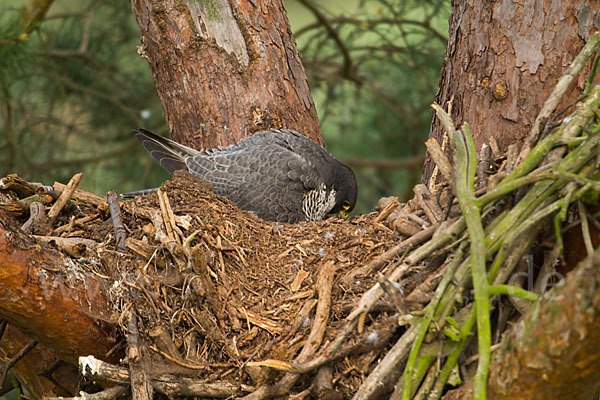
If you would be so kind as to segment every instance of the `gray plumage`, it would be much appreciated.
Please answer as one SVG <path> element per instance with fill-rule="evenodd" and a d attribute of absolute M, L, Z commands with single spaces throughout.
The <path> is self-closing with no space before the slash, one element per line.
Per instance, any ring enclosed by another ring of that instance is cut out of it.
<path fill-rule="evenodd" d="M 305 220 L 318 220 L 339 212 L 346 213 L 352 210 L 356 202 L 357 186 L 355 176 L 351 169 L 334 158 L 317 143 L 293 130 L 279 130 L 261 131 L 241 140 L 237 144 L 201 152 L 141 129 L 132 131 L 158 163 L 171 174 L 176 170 L 183 169 L 212 184 L 214 192 L 229 199 L 239 207 L 252 212 L 263 219 L 293 223 Z"/>

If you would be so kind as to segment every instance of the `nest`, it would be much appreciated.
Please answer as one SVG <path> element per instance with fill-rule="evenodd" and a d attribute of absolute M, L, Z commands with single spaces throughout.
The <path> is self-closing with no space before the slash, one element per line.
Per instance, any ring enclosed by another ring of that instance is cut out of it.
<path fill-rule="evenodd" d="M 213 194 L 209 186 L 190 174 L 179 172 L 157 192 L 121 204 L 124 225 L 129 228 L 125 242 L 130 256 L 117 255 L 112 251 L 106 251 L 101 264 L 112 268 L 101 272 L 114 278 L 114 283 L 108 282 L 107 291 L 116 311 L 122 314 L 133 311 L 137 317 L 139 330 L 157 360 L 166 364 L 160 368 L 190 367 L 195 377 L 210 382 L 222 379 L 249 387 L 272 382 L 278 376 L 259 367 L 247 369 L 247 362 L 268 359 L 293 360 L 301 351 L 314 323 L 317 299 L 328 303 L 327 329 L 323 330 L 321 341 L 333 340 L 359 294 L 376 280 L 372 277 L 344 282 L 343 277 L 382 253 L 399 240 L 399 235 L 383 225 L 374 223 L 375 214 L 360 216 L 346 221 L 337 219 L 292 225 L 264 221 L 247 212 L 238 210 L 228 201 Z M 395 323 L 388 315 L 395 310 L 389 305 L 369 323 L 386 323 L 388 332 Z M 347 385 L 352 389 L 358 382 L 360 374 L 349 374 Z M 356 342 L 364 342 L 371 331 L 355 337 Z M 107 241 L 109 248 L 116 245 L 116 236 Z"/>
<path fill-rule="evenodd" d="M 90 274 L 101 278 L 121 333 L 117 349 L 126 354 L 126 368 L 90 358 L 81 359 L 82 373 L 121 385 L 130 384 L 133 392 L 151 389 L 171 396 L 271 398 L 275 396 L 366 399 L 381 398 L 439 398 L 447 387 L 458 383 L 452 374 L 481 379 L 476 359 L 487 375 L 491 344 L 498 345 L 511 324 L 515 324 L 550 283 L 543 278 L 560 267 L 564 233 L 580 226 L 587 254 L 594 252 L 589 226 L 598 222 L 585 208 L 586 199 L 596 201 L 600 185 L 596 182 L 600 137 L 596 115 L 600 113 L 600 87 L 595 87 L 572 115 L 544 131 L 542 125 L 533 130 L 521 150 L 513 147 L 504 155 L 492 141 L 477 154 L 467 125 L 458 131 L 440 106 L 435 109 L 455 145 L 454 169 L 435 140 L 427 142 L 443 183 L 416 186 L 414 199 L 401 206 L 395 198 L 382 199 L 378 213 L 292 225 L 264 221 L 211 193 L 210 186 L 193 176 L 179 171 L 155 193 L 120 203 L 113 192 L 106 199 L 76 190 L 78 176 L 68 186 L 40 187 L 11 176 L 3 179 L 4 198 L 1 207 L 18 217 L 22 229 L 39 241 L 58 247 L 73 259 L 65 275 Z M 527 282 L 510 279 L 529 264 L 522 262 L 525 254 L 537 260 L 533 292 L 523 289 Z M 124 386 L 109 389 L 111 397 L 124 392 Z M 554 231 L 544 222 L 555 215 Z M 548 100 L 553 111 L 560 96 Z M 476 322 L 480 344 L 473 340 Z M 476 395 L 486 389 L 475 384 Z"/>

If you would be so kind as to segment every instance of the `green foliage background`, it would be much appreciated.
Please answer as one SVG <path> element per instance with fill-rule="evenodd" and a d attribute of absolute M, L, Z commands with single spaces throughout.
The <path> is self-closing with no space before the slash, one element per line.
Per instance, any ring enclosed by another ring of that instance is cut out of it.
<path fill-rule="evenodd" d="M 22 35 L 22 8 L 29 1 L 5 0 L 0 6 L 0 174 L 17 173 L 25 179 L 50 184 L 56 181 L 67 182 L 75 172 L 84 172 L 81 188 L 100 194 L 115 189 L 122 192 L 158 185 L 169 176 L 156 165 L 130 133 L 131 128 L 143 127 L 167 136 L 162 108 L 156 94 L 147 62 L 137 54 L 139 32 L 129 3 L 122 0 L 55 0 L 44 19 L 27 38 Z M 412 187 L 419 179 L 431 115 L 429 104 L 434 100 L 444 54 L 450 5 L 449 1 L 333 1 L 318 7 L 308 0 L 287 0 L 286 7 L 317 107 L 328 149 L 333 155 L 354 165 L 359 161 L 370 166 L 353 166 L 359 181 L 359 199 L 356 212 L 372 212 L 379 196 L 397 195 L 402 199 L 410 197 Z M 412 159 L 409 168 L 377 168 L 377 161 Z"/>

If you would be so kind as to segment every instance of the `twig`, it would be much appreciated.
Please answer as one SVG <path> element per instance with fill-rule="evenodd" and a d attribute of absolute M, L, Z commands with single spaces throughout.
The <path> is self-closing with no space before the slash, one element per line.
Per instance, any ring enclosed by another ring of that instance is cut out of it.
<path fill-rule="evenodd" d="M 455 132 L 454 140 L 457 159 L 456 170 L 456 193 L 462 212 L 465 217 L 471 241 L 471 252 L 470 256 L 474 290 L 477 320 L 478 346 L 479 359 L 474 381 L 474 399 L 484 400 L 486 396 L 486 387 L 488 371 L 488 366 L 490 361 L 491 329 L 489 310 L 488 280 L 486 269 L 486 245 L 485 234 L 481 219 L 480 210 L 476 204 L 473 192 L 477 161 L 475 146 L 468 126 L 465 122 L 462 130 Z"/>
<path fill-rule="evenodd" d="M 213 382 L 209 383 L 200 380 L 183 377 L 164 374 L 152 378 L 151 382 L 153 387 L 157 392 L 172 396 L 190 396 L 214 398 L 227 398 L 241 395 L 246 391 L 243 387 L 225 382 Z M 130 375 L 128 369 L 101 361 L 92 356 L 88 356 L 79 358 L 80 367 L 84 376 L 89 376 L 90 378 L 112 382 L 122 385 L 128 385 L 130 382 Z"/>
<path fill-rule="evenodd" d="M 393 198 L 391 202 L 390 200 L 387 205 L 381 211 L 377 217 L 375 218 L 374 223 L 380 223 L 380 222 L 385 220 L 399 205 L 398 199 L 397 198 Z"/>
<path fill-rule="evenodd" d="M 119 198 L 116 191 L 109 191 L 107 194 L 107 203 L 108 203 L 112 221 L 116 240 L 117 249 L 121 252 L 125 252 L 126 248 L 126 232 L 125 228 L 123 224 L 118 200 Z"/>
<path fill-rule="evenodd" d="M 318 293 L 318 301 L 315 313 L 315 317 L 308 337 L 302 350 L 295 360 L 297 362 L 306 362 L 315 352 L 318 348 L 323 338 L 329 317 L 331 302 L 331 294 L 336 267 L 334 262 L 331 261 L 324 264 L 321 268 L 317 279 Z"/>
<path fill-rule="evenodd" d="M 192 364 L 186 363 L 176 358 L 161 350 L 154 346 L 149 346 L 149 348 L 159 354 L 166 359 L 178 365 L 188 369 L 197 370 L 205 370 L 213 368 L 227 368 L 233 365 L 230 363 L 212 363 L 205 365 Z"/>
<path fill-rule="evenodd" d="M 499 285 L 493 285 L 488 288 L 488 292 L 489 296 L 501 295 L 514 296 L 532 302 L 537 301 L 540 296 L 525 289 L 509 285 L 501 284 Z"/>
<path fill-rule="evenodd" d="M 476 177 L 477 175 L 476 189 L 480 190 L 485 189 L 488 185 L 488 177 L 495 172 L 494 161 L 492 153 L 491 147 L 484 143 L 481 148 L 480 151 L 477 164 L 477 170 Z"/>
<path fill-rule="evenodd" d="M 132 397 L 133 400 L 151 400 L 153 397 L 153 390 L 148 372 L 143 361 L 144 356 L 142 353 L 143 350 L 140 342 L 140 338 L 137 325 L 137 317 L 134 311 L 130 310 L 128 315 L 127 354 L 129 364 L 130 382 Z M 113 192 L 115 196 L 117 194 Z"/>
<path fill-rule="evenodd" d="M 378 272 L 378 282 L 391 301 L 393 306 L 399 313 L 404 314 L 408 314 L 409 310 L 403 297 L 399 289 L 395 286 L 382 274 Z"/>
<path fill-rule="evenodd" d="M 123 396 L 129 393 L 129 388 L 124 386 L 117 385 L 96 393 L 88 393 L 80 392 L 81 396 L 69 397 L 45 397 L 46 400 L 113 400 Z"/>
<path fill-rule="evenodd" d="M 100 208 L 106 207 L 106 201 L 105 197 L 79 189 L 76 189 L 71 197 L 80 202 L 93 205 Z M 67 188 L 67 186 L 59 182 L 54 182 L 52 186 L 57 191 L 64 192 Z"/>
<path fill-rule="evenodd" d="M 597 50 L 588 78 L 584 87 L 583 94 L 587 95 L 592 87 L 593 81 L 594 80 L 599 61 L 600 61 L 600 52 L 598 51 Z"/>
<path fill-rule="evenodd" d="M 53 234 L 59 235 L 64 232 L 71 228 L 69 227 L 76 226 L 84 226 L 86 223 L 94 220 L 100 218 L 100 214 L 93 214 L 77 219 L 73 220 L 72 223 L 66 224 L 55 229 L 54 228 Z"/>
<path fill-rule="evenodd" d="M 158 189 L 157 193 L 161 210 L 163 223 L 165 228 L 168 241 L 172 241 L 180 245 L 181 243 L 180 238 L 182 235 L 176 225 L 174 216 L 167 194 Z"/>
<path fill-rule="evenodd" d="M 439 225 L 435 224 L 405 240 L 378 256 L 362 267 L 350 271 L 347 275 L 342 278 L 342 282 L 346 283 L 350 283 L 358 276 L 365 276 L 371 273 L 372 271 L 401 254 L 407 249 L 415 246 L 431 238 L 437 229 Z"/>
<path fill-rule="evenodd" d="M 393 376 L 394 369 L 398 372 L 398 366 L 409 354 L 410 347 L 416 336 L 416 326 L 411 326 L 400 338 L 393 347 L 389 350 L 385 356 L 368 376 L 355 394 L 352 400 L 363 400 L 379 398 L 381 394 L 378 390 L 382 389 L 391 383 L 390 381 Z"/>
<path fill-rule="evenodd" d="M 429 138 L 425 143 L 428 151 L 432 159 L 442 175 L 446 183 L 450 183 L 454 181 L 453 174 L 453 170 L 452 166 L 439 144 L 435 138 Z"/>
<path fill-rule="evenodd" d="M 318 371 L 315 380 L 315 392 L 316 398 L 321 399 L 336 400 L 340 400 L 344 397 L 342 395 L 334 390 L 332 382 L 333 380 L 333 371 L 331 366 L 322 366 Z"/>
<path fill-rule="evenodd" d="M 594 252 L 594 248 L 590 234 L 589 226 L 587 217 L 587 213 L 585 207 L 581 201 L 577 201 L 578 209 L 581 221 L 581 227 L 583 239 L 586 249 L 588 257 L 592 256 Z"/>
<path fill-rule="evenodd" d="M 79 173 L 73 176 L 69 182 L 66 188 L 63 192 L 59 197 L 48 213 L 48 217 L 51 222 L 55 222 L 54 221 L 67 202 L 71 197 L 73 193 L 76 189 L 78 185 L 82 178 L 83 174 Z"/>
<path fill-rule="evenodd" d="M 32 340 L 20 350 L 7 362 L 2 366 L 2 373 L 0 376 L 0 387 L 2 387 L 6 380 L 8 371 L 20 360 L 32 350 L 36 346 L 38 342 L 36 340 Z"/>
<path fill-rule="evenodd" d="M 429 190 L 426 186 L 422 184 L 417 184 L 413 189 L 414 193 L 431 224 L 441 223 L 443 216 L 443 212 L 439 204 L 437 199 Z"/>
<path fill-rule="evenodd" d="M 10 174 L 0 179 L 0 190 L 10 190 L 16 193 L 19 198 L 23 198 L 28 197 L 36 193 L 36 189 L 41 185 L 39 184 L 31 183 L 24 180 L 15 174 Z"/>

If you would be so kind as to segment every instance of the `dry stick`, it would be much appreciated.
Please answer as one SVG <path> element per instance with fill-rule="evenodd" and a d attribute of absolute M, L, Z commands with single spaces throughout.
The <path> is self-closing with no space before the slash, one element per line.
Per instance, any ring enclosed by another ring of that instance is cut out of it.
<path fill-rule="evenodd" d="M 207 370 L 213 368 L 228 368 L 234 365 L 230 363 L 212 363 L 204 365 L 190 364 L 182 361 L 161 350 L 154 346 L 149 346 L 150 349 L 159 354 L 167 360 L 185 368 L 193 370 Z"/>
<path fill-rule="evenodd" d="M 129 388 L 124 386 L 117 385 L 96 393 L 91 393 L 80 392 L 81 396 L 69 397 L 45 397 L 46 400 L 113 400 L 123 396 L 129 393 Z"/>
<path fill-rule="evenodd" d="M 333 371 L 331 366 L 322 366 L 318 371 L 316 377 L 315 381 L 316 381 L 315 385 L 316 387 L 315 392 L 317 399 L 327 399 L 331 400 L 342 397 L 340 393 L 336 392 L 333 388 Z"/>
<path fill-rule="evenodd" d="M 408 314 L 409 310 L 406 304 L 406 302 L 398 287 L 394 286 L 382 273 L 378 273 L 378 282 L 382 288 L 389 298 L 392 304 L 397 311 L 403 315 Z"/>
<path fill-rule="evenodd" d="M 419 184 L 412 188 L 419 202 L 427 217 L 432 224 L 441 223 L 443 220 L 443 212 L 439 204 L 437 199 L 424 184 Z"/>
<path fill-rule="evenodd" d="M 375 219 L 374 221 L 375 223 L 379 223 L 387 218 L 399 205 L 397 198 L 394 198 L 393 200 L 389 202 Z"/>
<path fill-rule="evenodd" d="M 158 188 L 157 193 L 162 214 L 164 224 L 168 238 L 178 244 L 181 244 L 179 237 L 176 233 L 178 232 L 175 221 L 173 212 L 168 198 L 166 194 L 159 189 Z"/>
<path fill-rule="evenodd" d="M 104 197 L 93 193 L 88 192 L 83 190 L 76 189 L 71 197 L 76 200 L 82 203 L 91 204 L 98 207 L 106 207 L 106 201 Z M 53 187 L 55 190 L 63 192 L 67 189 L 67 186 L 59 182 L 54 182 Z"/>
<path fill-rule="evenodd" d="M 225 382 L 213 382 L 209 383 L 195 379 L 170 375 L 165 375 L 154 376 L 151 382 L 153 387 L 157 392 L 173 396 L 188 396 L 218 398 L 229 398 L 243 394 L 241 386 Z M 83 375 L 95 380 L 107 381 L 127 386 L 130 382 L 130 375 L 128 369 L 101 361 L 92 356 L 79 357 L 79 363 Z"/>
<path fill-rule="evenodd" d="M 83 175 L 82 173 L 78 173 L 73 176 L 69 182 L 66 188 L 51 208 L 48 213 L 48 217 L 52 223 L 53 222 L 67 202 L 71 197 L 73 193 L 76 189 L 81 180 Z"/>
<path fill-rule="evenodd" d="M 418 391 L 414 396 L 414 400 L 424 400 L 430 391 L 435 381 L 435 379 L 439 371 L 439 367 L 437 363 L 433 363 L 435 364 L 431 365 Z M 389 400 L 399 400 L 394 397 L 393 393 Z"/>
<path fill-rule="evenodd" d="M 116 240 L 117 248 L 120 252 L 124 252 L 127 248 L 126 243 L 126 231 L 122 221 L 119 203 L 118 200 L 118 196 L 115 191 L 111 191 L 107 193 L 107 204 L 108 202 Z"/>
<path fill-rule="evenodd" d="M 578 201 L 578 209 L 581 221 L 581 227 L 583 239 L 586 249 L 588 257 L 592 256 L 594 252 L 594 247 L 591 239 L 588 222 L 587 215 L 585 207 L 581 201 Z"/>
<path fill-rule="evenodd" d="M 40 184 L 31 183 L 26 181 L 21 178 L 16 174 L 10 174 L 0 179 L 0 190 L 9 190 L 9 189 L 17 194 L 19 198 L 23 198 L 28 197 L 35 194 L 37 188 Z"/>
<path fill-rule="evenodd" d="M 517 165 L 528 155 L 532 148 L 538 141 L 544 126 L 549 119 L 556 108 L 572 82 L 577 76 L 595 51 L 600 41 L 600 32 L 597 32 L 591 36 L 589 40 L 558 81 L 552 92 L 544 104 L 531 129 L 519 154 L 517 161 Z"/>
<path fill-rule="evenodd" d="M 100 214 L 96 214 L 88 215 L 84 217 L 77 219 L 73 220 L 72 222 L 72 226 L 70 226 L 71 224 L 66 224 L 55 229 L 54 229 L 53 233 L 57 235 L 59 235 L 65 231 L 76 225 L 80 226 L 84 226 L 85 223 L 92 221 L 100 217 Z"/>
<path fill-rule="evenodd" d="M 378 398 L 379 390 L 385 388 L 386 382 L 389 378 L 392 371 L 398 369 L 398 364 L 407 357 L 412 343 L 416 336 L 416 326 L 413 325 L 407 330 L 379 363 L 375 369 L 368 376 L 355 394 L 352 400 L 364 400 Z"/>
<path fill-rule="evenodd" d="M 443 177 L 445 182 L 449 183 L 454 181 L 453 174 L 453 170 L 452 166 L 439 144 L 435 138 L 429 138 L 425 143 L 428 151 L 436 166 L 437 166 Z"/>
<path fill-rule="evenodd" d="M 134 311 L 130 310 L 128 317 L 128 331 L 127 340 L 128 344 L 127 349 L 127 354 L 129 365 L 130 383 L 133 400 L 151 400 L 153 397 L 153 390 L 148 372 L 145 367 L 143 360 L 144 356 L 141 351 L 143 351 L 137 325 L 137 317 Z"/>
<path fill-rule="evenodd" d="M 342 278 L 342 282 L 349 283 L 353 281 L 356 276 L 365 276 L 371 273 L 372 271 L 401 254 L 407 249 L 415 246 L 431 238 L 439 226 L 439 224 L 435 224 L 425 229 L 398 244 L 375 258 L 367 264 L 350 272 Z"/>
<path fill-rule="evenodd" d="M 25 346 L 7 362 L 2 366 L 2 373 L 0 377 L 0 387 L 2 387 L 5 383 L 8 371 L 20 360 L 32 350 L 36 346 L 38 342 L 36 340 L 32 340 Z"/>

